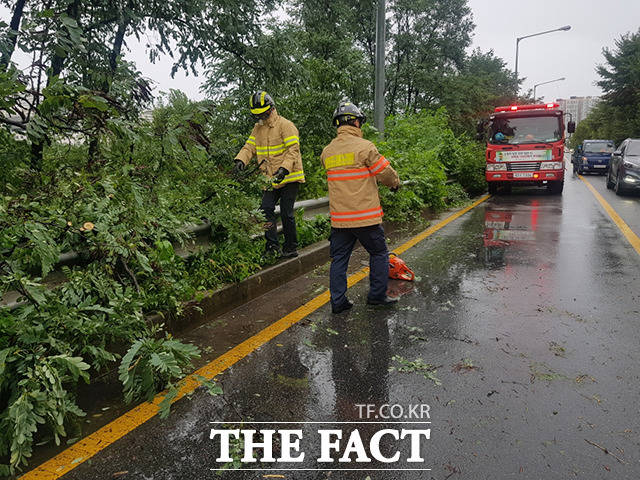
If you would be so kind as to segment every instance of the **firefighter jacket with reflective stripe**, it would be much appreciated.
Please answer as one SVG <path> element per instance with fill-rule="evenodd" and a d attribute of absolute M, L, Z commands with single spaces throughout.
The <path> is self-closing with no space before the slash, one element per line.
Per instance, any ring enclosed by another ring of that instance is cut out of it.
<path fill-rule="evenodd" d="M 383 211 L 379 199 L 377 181 L 391 188 L 399 186 L 399 177 L 386 158 L 381 155 L 373 143 L 362 138 L 362 130 L 354 126 L 346 125 L 338 127 L 337 136 L 322 152 L 321 159 L 327 175 L 330 205 L 330 212 L 332 228 L 353 228 L 374 225 L 382 222 Z"/>
<path fill-rule="evenodd" d="M 256 123 L 249 137 L 235 159 L 242 161 L 246 166 L 255 155 L 261 171 L 270 180 L 281 166 L 290 172 L 280 184 L 273 184 L 273 188 L 279 188 L 291 182 L 304 182 L 305 180 L 299 142 L 298 130 L 292 122 L 281 116 L 274 110 L 268 119 Z"/>

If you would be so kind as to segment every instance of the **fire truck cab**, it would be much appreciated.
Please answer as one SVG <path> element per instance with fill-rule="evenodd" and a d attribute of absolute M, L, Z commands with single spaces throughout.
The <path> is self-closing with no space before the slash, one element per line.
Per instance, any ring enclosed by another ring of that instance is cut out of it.
<path fill-rule="evenodd" d="M 489 193 L 495 194 L 501 186 L 509 191 L 512 185 L 525 185 L 546 186 L 551 193 L 561 194 L 564 183 L 564 159 L 565 137 L 564 116 L 557 103 L 503 106 L 495 108 L 494 113 L 489 117 L 486 156 L 486 177 Z M 567 131 L 572 134 L 575 129 L 575 124 L 568 122 Z"/>

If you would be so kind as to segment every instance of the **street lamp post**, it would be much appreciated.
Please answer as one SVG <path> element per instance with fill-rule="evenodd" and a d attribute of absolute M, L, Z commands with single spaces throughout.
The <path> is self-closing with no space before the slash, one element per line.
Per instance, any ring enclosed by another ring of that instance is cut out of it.
<path fill-rule="evenodd" d="M 376 46 L 375 69 L 374 118 L 374 124 L 378 131 L 381 138 L 384 134 L 384 119 L 385 107 L 384 103 L 385 77 L 385 33 L 386 11 L 385 0 L 378 0 L 377 5 L 376 28 Z"/>
<path fill-rule="evenodd" d="M 515 73 L 516 83 L 518 80 L 518 67 L 519 45 L 520 41 L 524 39 L 532 37 L 550 33 L 558 31 L 567 31 L 571 29 L 571 25 L 567 25 L 562 27 L 554 29 L 533 34 L 520 37 L 517 37 L 516 42 L 516 48 L 515 69 Z"/>
<path fill-rule="evenodd" d="M 536 95 L 536 91 L 537 87 L 543 85 L 551 83 L 565 80 L 565 77 L 561 77 L 561 78 L 556 79 L 540 83 L 534 85 L 533 96 L 535 102 Z"/>

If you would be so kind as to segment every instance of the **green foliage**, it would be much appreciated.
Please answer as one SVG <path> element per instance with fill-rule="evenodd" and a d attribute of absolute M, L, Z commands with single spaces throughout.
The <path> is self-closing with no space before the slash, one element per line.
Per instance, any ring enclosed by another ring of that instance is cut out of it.
<path fill-rule="evenodd" d="M 464 134 L 456 138 L 455 144 L 455 152 L 453 156 L 455 160 L 453 168 L 451 171 L 452 176 L 464 190 L 471 195 L 477 195 L 486 191 L 487 187 L 485 172 L 486 166 L 484 145 L 477 143 L 473 141 Z"/>
<path fill-rule="evenodd" d="M 605 91 L 604 97 L 607 103 L 612 106 L 623 106 L 638 105 L 640 101 L 640 29 L 636 32 L 623 35 L 615 41 L 616 49 L 612 51 L 608 48 L 602 49 L 607 64 L 598 66 L 596 70 L 602 79 L 596 83 Z"/>
<path fill-rule="evenodd" d="M 310 245 L 316 242 L 320 239 L 325 239 L 329 237 L 331 227 L 329 217 L 325 215 L 316 215 L 312 220 L 308 221 L 303 220 L 303 210 L 301 209 L 296 212 L 296 218 L 298 238 L 299 245 L 302 247 Z"/>
<path fill-rule="evenodd" d="M 226 159 L 207 154 L 209 104 L 192 103 L 176 93 L 158 111 L 153 125 L 101 107 L 101 99 L 54 83 L 48 100 L 53 111 L 71 104 L 104 115 L 105 125 L 116 119 L 125 135 L 115 135 L 108 127 L 93 130 L 98 140 L 95 162 L 87 162 L 87 144 L 55 143 L 45 148 L 40 172 L 35 174 L 24 157 L 4 166 L 0 213 L 0 292 L 18 290 L 24 303 L 13 311 L 1 310 L 0 348 L 14 348 L 23 353 L 32 364 L 59 356 L 77 357 L 92 367 L 91 374 L 113 364 L 117 358 L 115 347 L 135 342 L 144 332 L 143 313 L 155 310 L 178 315 L 184 301 L 192 299 L 198 291 L 240 280 L 259 269 L 260 242 L 250 240 L 250 235 L 259 231 L 256 209 L 260 191 L 252 179 L 242 184 L 227 173 Z M 188 237 L 183 226 L 201 223 L 204 217 L 210 220 L 215 249 L 186 260 L 176 255 L 171 242 L 184 242 Z M 4 370 L 0 393 L 0 411 L 6 417 L 23 394 L 17 389 L 33 367 L 12 365 Z M 14 469 L 23 464 L 31 447 L 32 437 L 14 443 L 15 427 L 7 428 L 0 435 L 0 456 Z M 49 274 L 62 252 L 79 251 L 87 265 L 63 270 L 64 283 L 54 290 L 45 289 L 41 279 Z M 56 393 L 71 413 L 74 407 L 73 391 L 78 378 L 66 375 L 56 360 L 63 395 Z M 32 418 L 39 437 L 50 434 L 65 435 L 63 430 L 53 431 L 50 424 Z M 47 397 L 38 406 L 51 416 L 61 407 Z M 152 387 L 168 384 L 160 369 L 151 371 L 158 379 Z M 8 134 L 4 149 L 21 142 Z M 74 425 L 74 415 L 64 414 L 64 426 Z M 31 383 L 28 392 L 45 391 Z"/>
<path fill-rule="evenodd" d="M 77 406 L 72 396 L 63 386 L 70 380 L 76 381 L 80 378 L 88 382 L 86 370 L 90 367 L 79 358 L 66 355 L 43 356 L 44 348 L 32 352 L 10 347 L 0 351 L 0 386 L 8 387 L 9 406 L 0 414 L 0 424 L 2 428 L 3 452 L 7 446 L 10 453 L 10 466 L 4 465 L 4 471 L 12 471 L 14 467 L 27 463 L 27 459 L 31 456 L 34 436 L 43 425 L 53 434 L 56 444 L 60 445 L 60 437 L 66 436 L 64 424 L 71 418 L 81 417 L 85 415 Z M 6 373 L 18 370 L 23 376 L 18 384 L 10 386 L 5 384 L 13 379 Z"/>
<path fill-rule="evenodd" d="M 381 198 L 387 220 L 403 220 L 417 216 L 426 206 L 438 211 L 445 207 L 448 203 L 460 201 L 460 190 L 456 190 L 454 195 L 450 194 L 451 187 L 447 185 L 447 178 L 455 179 L 469 194 L 477 194 L 486 188 L 484 177 L 484 155 L 481 147 L 471 142 L 464 136 L 456 137 L 449 127 L 446 112 L 441 110 L 433 114 L 425 112 L 387 118 L 384 141 L 376 144 L 383 155 L 391 160 L 402 180 L 409 180 L 410 184 L 402 187 L 397 193 L 392 193 L 386 189 L 381 189 Z M 369 130 L 368 136 L 375 142 L 375 132 Z"/>
<path fill-rule="evenodd" d="M 596 83 L 604 90 L 604 95 L 601 101 L 591 112 L 588 117 L 579 123 L 571 139 L 571 145 L 573 149 L 587 139 L 608 139 L 613 140 L 618 144 L 628 137 L 640 137 L 640 30 L 636 33 L 622 35 L 616 42 L 616 48 L 613 50 L 606 48 L 602 51 L 607 63 L 599 66 L 595 69 L 602 79 Z"/>
<path fill-rule="evenodd" d="M 69 425 L 74 425 L 76 419 L 84 415 L 77 405 L 74 396 L 75 386 L 79 380 L 89 381 L 89 368 L 98 369 L 114 361 L 117 356 L 109 351 L 111 345 L 128 342 L 143 330 L 144 323 L 140 314 L 140 304 L 135 301 L 133 291 L 106 276 L 98 264 L 89 265 L 84 272 L 66 270 L 69 280 L 55 292 L 46 288 L 35 279 L 5 263 L 0 281 L 3 286 L 12 285 L 30 300 L 23 306 L 11 312 L 6 309 L 0 309 L 0 425 L 0 455 L 8 455 L 5 469 L 11 472 L 28 461 L 35 436 L 54 439 L 58 445 Z"/>
<path fill-rule="evenodd" d="M 442 80 L 443 84 L 440 104 L 446 107 L 451 119 L 451 125 L 454 131 L 474 134 L 478 118 L 488 116 L 496 106 L 513 104 L 516 100 L 516 83 L 514 74 L 506 68 L 504 60 L 495 56 L 492 50 L 484 53 L 479 49 L 475 49 L 466 59 L 458 75 L 447 76 Z"/>
<path fill-rule="evenodd" d="M 135 341 L 122 359 L 118 370 L 119 378 L 123 385 L 125 400 L 129 402 L 140 399 L 151 400 L 160 389 L 167 391 L 160 405 L 160 415 L 163 419 L 169 414 L 171 403 L 178 393 L 178 381 L 184 376 L 185 372 L 191 365 L 192 360 L 200 356 L 199 349 L 192 345 L 183 343 L 172 338 L 170 334 L 166 334 L 165 338 L 155 338 L 161 327 L 155 326 L 145 336 Z"/>
<path fill-rule="evenodd" d="M 389 82 L 388 111 L 395 114 L 405 111 L 416 112 L 421 109 L 448 105 L 437 102 L 443 95 L 448 77 L 453 76 L 464 67 L 465 59 L 465 49 L 470 45 L 473 26 L 471 11 L 466 0 L 395 0 L 388 5 L 391 12 L 390 25 L 390 52 L 387 70 L 387 77 Z"/>

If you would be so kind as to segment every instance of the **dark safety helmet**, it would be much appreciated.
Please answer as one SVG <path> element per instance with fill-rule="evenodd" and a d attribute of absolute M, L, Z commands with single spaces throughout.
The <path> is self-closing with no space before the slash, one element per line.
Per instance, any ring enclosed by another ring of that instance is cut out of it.
<path fill-rule="evenodd" d="M 333 114 L 333 123 L 336 127 L 344 124 L 348 124 L 352 123 L 356 119 L 360 120 L 360 126 L 366 122 L 366 117 L 360 110 L 357 106 L 349 101 L 342 101 L 335 110 Z"/>
<path fill-rule="evenodd" d="M 251 114 L 255 117 L 259 118 L 263 118 L 267 112 L 269 112 L 271 108 L 275 107 L 275 104 L 271 96 L 265 91 L 258 91 L 251 95 L 249 103 L 250 107 Z"/>

